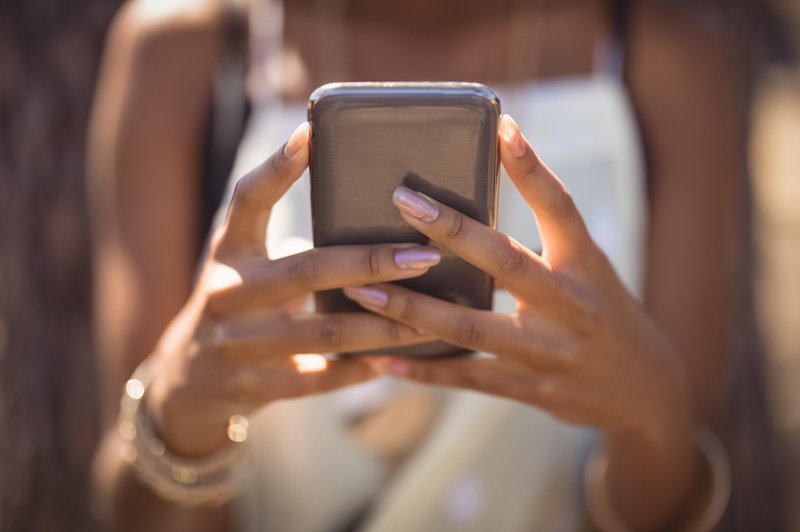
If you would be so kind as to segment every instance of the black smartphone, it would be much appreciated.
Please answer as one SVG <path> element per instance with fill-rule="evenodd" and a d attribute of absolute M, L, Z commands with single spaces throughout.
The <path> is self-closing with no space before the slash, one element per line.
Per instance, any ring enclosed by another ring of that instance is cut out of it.
<path fill-rule="evenodd" d="M 308 106 L 308 117 L 312 130 L 310 170 L 313 235 L 314 246 L 407 242 L 430 243 L 429 239 L 405 223 L 391 199 L 395 188 L 400 184 L 421 192 L 493 228 L 496 222 L 499 159 L 497 133 L 500 105 L 497 95 L 488 87 L 473 83 L 336 83 L 322 86 L 312 93 Z M 420 277 L 396 283 L 439 298 L 480 309 L 491 309 L 493 282 L 491 277 L 443 248 L 441 262 Z M 443 356 L 467 353 L 465 349 L 441 342 L 380 351 L 399 356 Z M 323 312 L 357 311 L 362 309 L 342 294 L 341 290 L 319 292 L 315 296 L 317 310 Z"/>

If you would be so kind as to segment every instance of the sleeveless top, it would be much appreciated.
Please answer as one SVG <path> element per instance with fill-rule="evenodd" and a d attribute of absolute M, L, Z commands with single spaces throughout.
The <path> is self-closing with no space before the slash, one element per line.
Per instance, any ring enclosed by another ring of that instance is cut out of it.
<path fill-rule="evenodd" d="M 388 466 L 350 438 L 343 421 L 352 412 L 385 399 L 398 391 L 419 385 L 386 377 L 331 393 L 270 404 L 251 417 L 246 458 L 241 466 L 246 486 L 235 502 L 237 531 L 336 532 L 350 526 L 359 515 L 358 531 L 380 532 L 578 530 L 586 526 L 580 497 L 583 459 L 597 435 L 592 430 L 568 425 L 531 406 L 470 391 L 437 389 L 442 406 L 437 424 L 387 485 Z M 598 66 L 592 76 L 495 88 L 504 111 L 512 115 L 543 159 L 567 185 L 591 232 L 632 294 L 641 294 L 646 213 L 644 162 L 634 113 L 621 79 L 617 54 L 598 54 Z M 251 47 L 249 78 L 252 109 L 216 223 L 225 212 L 235 181 L 280 146 L 296 126 L 305 119 L 305 106 L 284 104 L 274 89 L 281 75 L 282 11 L 278 2 L 263 0 L 253 2 L 250 19 Z M 273 209 L 267 241 L 272 258 L 310 248 L 311 230 L 309 182 L 307 171 Z M 533 215 L 504 173 L 500 185 L 498 229 L 537 251 L 541 246 Z M 516 303 L 506 291 L 497 291 L 494 302 L 496 311 L 513 311 Z"/>

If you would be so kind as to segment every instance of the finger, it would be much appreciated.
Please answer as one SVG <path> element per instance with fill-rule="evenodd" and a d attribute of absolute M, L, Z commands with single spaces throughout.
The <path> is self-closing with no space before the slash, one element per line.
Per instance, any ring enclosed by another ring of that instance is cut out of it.
<path fill-rule="evenodd" d="M 508 398 L 539 406 L 549 406 L 552 401 L 552 377 L 512 361 L 500 359 L 461 358 L 445 359 L 414 359 L 390 357 L 381 357 L 368 361 L 376 373 L 389 375 L 431 385 L 466 389 Z"/>
<path fill-rule="evenodd" d="M 273 286 L 277 298 L 294 297 L 305 292 L 313 292 L 349 286 L 406 279 L 420 276 L 439 263 L 441 259 L 441 253 L 436 247 L 413 244 L 385 244 L 383 245 L 354 245 L 319 248 L 275 261 L 261 280 L 264 286 Z"/>
<path fill-rule="evenodd" d="M 284 315 L 270 314 L 261 319 L 235 320 L 220 323 L 215 326 L 215 343 L 220 351 L 232 357 L 259 362 L 264 362 L 300 353 L 345 353 L 388 348 L 432 341 L 436 337 L 427 333 L 421 333 L 412 327 L 369 313 L 355 312 L 351 313 L 319 314 L 315 313 Z"/>
<path fill-rule="evenodd" d="M 295 365 L 299 388 L 304 391 L 304 395 L 329 392 L 344 387 L 360 383 L 378 376 L 370 366 L 356 360 L 328 360 L 325 369 L 320 371 L 305 371 L 297 365 L 294 356 L 291 361 Z"/>
<path fill-rule="evenodd" d="M 490 274 L 512 292 L 521 293 L 529 293 L 536 290 L 531 285 L 549 277 L 549 268 L 541 258 L 512 238 L 426 196 L 400 185 L 394 192 L 393 200 L 405 221 L 414 228 L 442 244 L 467 261 Z"/>
<path fill-rule="evenodd" d="M 246 251 L 255 250 L 261 253 L 265 251 L 266 230 L 271 208 L 297 179 L 301 176 L 308 164 L 309 152 L 308 142 L 310 126 L 305 122 L 296 128 L 287 142 L 264 162 L 239 180 L 236 184 L 220 244 L 221 250 Z"/>
<path fill-rule="evenodd" d="M 369 366 L 356 360 L 335 360 L 316 354 L 302 354 L 272 360 L 269 364 L 257 368 L 249 367 L 240 372 L 235 384 L 240 403 L 262 404 L 266 401 L 294 398 L 328 392 L 344 387 L 357 384 L 379 375 Z"/>
<path fill-rule="evenodd" d="M 558 257 L 581 251 L 592 241 L 571 195 L 562 181 L 540 160 L 511 117 L 505 114 L 500 120 L 500 157 L 506 172 L 535 214 L 545 251 L 548 257 Z"/>
<path fill-rule="evenodd" d="M 492 353 L 499 357 L 518 360 L 535 367 L 556 369 L 566 367 L 566 361 L 556 353 L 546 348 L 542 342 L 520 326 L 516 316 L 469 308 L 393 285 L 383 284 L 363 287 L 349 287 L 344 289 L 345 295 L 367 309 L 420 330 L 428 332 L 450 343 L 480 352 Z"/>
<path fill-rule="evenodd" d="M 350 313 L 296 315 L 287 325 L 285 329 L 293 352 L 334 353 L 344 353 L 409 345 L 430 341 L 436 338 L 430 334 L 422 333 L 413 327 L 372 314 L 354 312 Z"/>
<path fill-rule="evenodd" d="M 420 276 L 441 261 L 441 252 L 433 247 L 414 244 L 386 244 L 382 245 L 358 245 L 318 248 L 272 261 L 262 257 L 253 258 L 239 268 L 231 282 L 210 284 L 209 307 L 216 316 L 222 316 L 252 311 L 283 303 L 307 293 L 349 286 L 404 279 Z M 225 266 L 221 264 L 218 270 L 225 270 Z"/>

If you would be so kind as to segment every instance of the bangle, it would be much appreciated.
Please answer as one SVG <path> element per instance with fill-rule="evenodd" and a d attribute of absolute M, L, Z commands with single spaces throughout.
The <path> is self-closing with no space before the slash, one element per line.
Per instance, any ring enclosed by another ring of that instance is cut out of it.
<path fill-rule="evenodd" d="M 714 529 L 721 519 L 726 509 L 730 496 L 732 484 L 731 477 L 731 467 L 728 455 L 718 436 L 708 428 L 703 427 L 695 433 L 694 442 L 704 455 L 707 468 L 712 476 L 712 488 L 705 510 L 690 523 L 685 523 L 675 529 L 684 532 L 708 532 Z M 623 523 L 614 510 L 609 499 L 606 487 L 606 478 L 608 463 L 608 456 L 604 450 L 596 448 L 589 457 L 584 472 L 584 484 L 588 514 L 598 529 L 607 532 L 631 532 L 632 528 Z"/>
<path fill-rule="evenodd" d="M 228 439 L 235 445 L 228 445 L 210 455 L 200 458 L 184 458 L 171 453 L 157 434 L 156 428 L 142 400 L 155 372 L 152 361 L 148 358 L 140 365 L 126 384 L 122 398 L 117 430 L 125 443 L 121 449 L 122 456 L 131 466 L 138 479 L 161 498 L 186 506 L 219 506 L 231 500 L 236 494 L 241 483 L 234 466 L 239 462 L 243 449 L 238 444 L 246 440 L 248 425 L 246 417 L 236 415 L 230 418 L 227 431 Z"/>

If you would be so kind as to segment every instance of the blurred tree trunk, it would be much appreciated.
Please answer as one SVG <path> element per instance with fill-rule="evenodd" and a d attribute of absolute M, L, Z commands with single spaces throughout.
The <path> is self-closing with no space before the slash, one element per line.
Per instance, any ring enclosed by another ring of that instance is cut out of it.
<path fill-rule="evenodd" d="M 87 118 L 105 31 L 120 0 L 0 0 L 0 531 L 95 530 L 88 503 L 88 468 L 98 436 L 96 377 L 91 350 L 89 245 L 85 212 L 84 159 Z"/>

